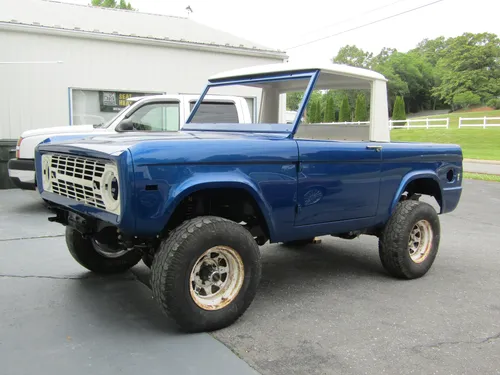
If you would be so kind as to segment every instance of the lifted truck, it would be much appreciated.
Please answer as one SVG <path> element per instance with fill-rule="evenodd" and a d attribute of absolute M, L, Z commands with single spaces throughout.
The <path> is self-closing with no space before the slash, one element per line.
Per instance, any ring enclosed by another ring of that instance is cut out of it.
<path fill-rule="evenodd" d="M 49 219 L 66 226 L 66 241 L 70 252 L 77 262 L 93 272 L 105 274 L 124 272 L 143 260 L 151 269 L 152 294 L 162 310 L 185 331 L 193 332 L 217 330 L 233 323 L 245 312 L 254 298 L 261 275 L 260 246 L 268 242 L 298 245 L 310 243 L 317 236 L 331 235 L 351 239 L 363 234 L 379 237 L 379 254 L 383 267 L 395 278 L 412 279 L 425 275 L 436 258 L 440 239 L 439 214 L 432 206 L 418 200 L 422 194 L 435 197 L 441 215 L 457 208 L 462 189 L 462 150 L 456 145 L 390 142 L 385 78 L 376 72 L 340 65 L 294 65 L 287 63 L 258 66 L 213 75 L 180 132 L 161 134 L 129 134 L 97 136 L 77 141 L 53 142 L 37 146 L 36 165 L 39 192 L 57 215 Z M 305 112 L 312 90 L 354 89 L 370 91 L 370 122 L 362 125 L 305 123 Z M 256 91 L 260 102 L 259 119 L 254 124 L 205 123 L 198 116 L 200 102 L 207 93 L 239 92 L 243 89 Z M 286 121 L 284 93 L 303 92 L 303 98 L 291 125 Z"/>

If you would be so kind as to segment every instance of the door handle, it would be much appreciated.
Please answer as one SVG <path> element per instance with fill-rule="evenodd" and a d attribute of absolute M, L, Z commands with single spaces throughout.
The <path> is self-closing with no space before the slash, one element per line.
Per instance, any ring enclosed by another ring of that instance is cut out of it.
<path fill-rule="evenodd" d="M 382 148 L 382 146 L 380 145 L 367 145 L 366 148 L 368 149 L 372 149 L 377 151 L 378 153 Z"/>

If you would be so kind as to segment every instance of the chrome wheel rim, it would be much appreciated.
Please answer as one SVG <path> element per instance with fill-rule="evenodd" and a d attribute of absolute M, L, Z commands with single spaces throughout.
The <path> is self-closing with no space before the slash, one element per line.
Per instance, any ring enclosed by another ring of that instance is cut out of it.
<path fill-rule="evenodd" d="M 428 256 L 432 248 L 433 231 L 430 223 L 426 220 L 419 220 L 413 227 L 410 233 L 408 245 L 408 249 L 411 260 L 416 263 L 420 263 L 424 261 Z"/>
<path fill-rule="evenodd" d="M 96 239 L 92 237 L 91 241 L 94 248 L 96 252 L 103 256 L 107 258 L 118 258 L 122 256 L 126 253 L 129 251 L 125 249 L 120 250 L 116 250 L 112 248 L 105 244 L 101 243 Z"/>
<path fill-rule="evenodd" d="M 223 308 L 232 302 L 238 294 L 243 284 L 244 278 L 244 269 L 243 262 L 239 254 L 232 248 L 225 246 L 216 246 L 208 250 L 199 257 L 192 268 L 189 281 L 190 293 L 193 300 L 199 307 L 205 310 L 218 310 Z"/>

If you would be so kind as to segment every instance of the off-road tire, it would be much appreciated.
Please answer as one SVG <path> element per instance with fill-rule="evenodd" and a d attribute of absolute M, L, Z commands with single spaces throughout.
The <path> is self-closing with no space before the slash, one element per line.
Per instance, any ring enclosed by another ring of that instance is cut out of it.
<path fill-rule="evenodd" d="M 431 267 L 437 255 L 440 241 L 440 224 L 438 214 L 432 206 L 426 203 L 413 200 L 399 202 L 395 211 L 385 226 L 382 234 L 379 239 L 379 255 L 383 266 L 389 274 L 397 278 L 408 279 L 413 279 L 421 277 L 427 273 Z M 420 263 L 414 262 L 411 258 L 408 247 L 409 236 L 415 224 L 421 220 L 426 220 L 431 226 L 433 234 L 430 250 L 426 258 Z"/>
<path fill-rule="evenodd" d="M 121 273 L 126 271 L 138 263 L 141 259 L 141 255 L 139 252 L 132 250 L 117 258 L 107 258 L 100 254 L 96 251 L 92 242 L 89 238 L 85 238 L 77 231 L 70 227 L 66 227 L 65 237 L 69 252 L 78 263 L 87 269 L 98 274 L 114 274 Z"/>
<path fill-rule="evenodd" d="M 217 330 L 228 326 L 235 322 L 249 307 L 255 296 L 261 275 L 261 265 L 259 248 L 251 234 L 239 224 L 220 217 L 205 216 L 186 221 L 173 231 L 168 238 L 162 241 L 159 249 L 154 258 L 151 274 L 151 284 L 153 296 L 165 314 L 173 319 L 180 329 L 186 332 L 200 332 Z M 229 304 L 217 310 L 206 310 L 198 306 L 191 295 L 189 278 L 194 265 L 202 254 L 215 246 L 227 246 L 235 250 L 241 258 L 243 264 L 244 278 L 240 290 Z"/>

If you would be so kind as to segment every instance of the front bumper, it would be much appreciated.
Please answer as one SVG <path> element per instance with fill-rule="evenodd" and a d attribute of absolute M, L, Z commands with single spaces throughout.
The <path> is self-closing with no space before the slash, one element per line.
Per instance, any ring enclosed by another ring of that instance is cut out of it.
<path fill-rule="evenodd" d="M 10 159 L 8 163 L 8 173 L 11 180 L 18 188 L 26 190 L 36 190 L 35 168 L 33 159 Z"/>

